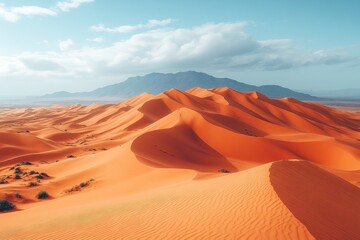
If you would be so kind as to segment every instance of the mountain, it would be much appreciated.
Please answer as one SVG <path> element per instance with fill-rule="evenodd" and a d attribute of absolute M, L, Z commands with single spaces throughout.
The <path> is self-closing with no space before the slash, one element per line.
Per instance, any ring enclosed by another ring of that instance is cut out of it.
<path fill-rule="evenodd" d="M 301 91 L 303 92 L 320 97 L 327 98 L 347 99 L 360 99 L 360 89 L 359 89 L 353 88 L 355 89 L 347 89 L 331 90 L 313 91 Z"/>
<path fill-rule="evenodd" d="M 174 88 L 181 90 L 187 90 L 195 87 L 208 88 L 228 87 L 241 92 L 245 92 L 256 91 L 266 95 L 272 98 L 279 98 L 290 97 L 302 100 L 314 100 L 316 97 L 306 94 L 294 91 L 290 89 L 275 85 L 270 85 L 256 86 L 243 83 L 227 78 L 217 78 L 204 73 L 192 71 L 187 72 L 171 73 L 153 73 L 143 76 L 132 77 L 123 82 L 103 87 L 90 92 L 75 93 L 63 92 L 59 92 L 43 96 L 44 98 L 75 97 L 116 97 L 127 98 L 132 97 L 141 93 L 146 92 L 153 94 L 158 94 L 167 90 Z"/>

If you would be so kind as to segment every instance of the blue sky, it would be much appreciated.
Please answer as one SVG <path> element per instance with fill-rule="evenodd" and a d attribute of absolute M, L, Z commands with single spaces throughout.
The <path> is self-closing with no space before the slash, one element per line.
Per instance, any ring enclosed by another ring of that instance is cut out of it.
<path fill-rule="evenodd" d="M 37 95 L 61 90 L 74 91 L 86 91 L 125 80 L 128 76 L 141 75 L 151 72 L 172 72 L 192 70 L 203 71 L 219 77 L 229 77 L 254 85 L 275 84 L 299 90 L 328 90 L 352 88 L 360 88 L 360 32 L 357 27 L 360 22 L 360 1 L 320 0 L 289 1 L 281 0 L 276 1 L 254 0 L 250 1 L 210 0 L 184 1 L 136 0 L 129 1 L 91 0 L 34 0 L 20 1 L 0 0 L 0 96 L 10 96 Z"/>

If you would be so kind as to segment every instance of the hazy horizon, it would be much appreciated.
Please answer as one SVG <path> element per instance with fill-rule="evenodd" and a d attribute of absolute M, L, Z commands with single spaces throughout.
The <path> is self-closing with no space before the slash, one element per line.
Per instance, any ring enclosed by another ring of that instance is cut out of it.
<path fill-rule="evenodd" d="M 262 1 L 242 2 L 236 1 L 183 1 L 180 5 L 160 0 L 150 2 L 136 1 L 60 0 L 56 1 L 18 1 L 0 0 L 0 27 L 5 34 L 0 40 L 0 98 L 9 97 L 36 96 L 61 91 L 77 92 L 90 91 L 100 87 L 121 82 L 132 76 L 143 75 L 153 72 L 171 73 L 191 70 L 200 71 L 218 77 L 225 77 L 254 85 L 278 85 L 295 90 L 310 91 L 360 89 L 360 33 L 356 30 L 360 17 L 357 13 L 360 9 L 360 2 L 354 1 L 343 2 L 339 1 L 302 1 L 297 3 L 279 0 L 274 2 Z"/>
<path fill-rule="evenodd" d="M 292 90 L 303 93 L 307 93 L 318 97 L 332 97 L 329 95 L 325 95 L 328 93 L 339 93 L 340 97 L 346 96 L 346 92 L 350 93 L 351 97 L 355 97 L 354 92 L 360 91 L 360 87 L 359 89 L 355 88 L 329 89 L 311 90 L 313 89 L 299 89 L 289 88 Z M 48 92 L 40 94 L 24 95 L 11 95 L 3 94 L 5 95 L 0 95 L 0 101 L 13 100 L 25 100 L 34 97 L 41 97 L 45 95 L 50 95 L 55 93 L 64 92 L 74 93 L 83 92 L 90 92 L 99 88 L 104 87 L 109 85 L 105 85 L 98 87 L 94 88 L 87 91 L 67 91 L 59 89 L 58 91 L 52 92 Z M 129 78 L 136 77 L 142 77 L 152 73 L 146 73 L 148 74 L 140 75 L 136 75 L 129 77 Z M 163 72 L 159 74 L 171 74 L 180 73 L 178 72 Z M 128 78 L 127 78 L 114 83 L 112 84 L 120 83 L 128 80 Z M 255 85 L 253 86 L 271 85 L 271 83 L 269 84 L 261 84 Z M 221 78 L 225 78 L 227 77 L 219 76 L 215 76 L 214 77 Z M 249 84 L 253 84 L 250 82 L 243 82 Z M 94 99 L 100 99 L 99 97 L 95 97 Z M 286 86 L 279 85 L 279 86 L 286 87 Z M 208 73 L 205 72 L 201 72 L 206 74 Z M 234 80 L 238 80 L 236 79 L 231 79 Z M 356 97 L 358 97 L 357 95 L 356 93 Z M 211 77 L 212 75 L 209 74 Z M 102 97 L 105 98 L 107 97 Z"/>

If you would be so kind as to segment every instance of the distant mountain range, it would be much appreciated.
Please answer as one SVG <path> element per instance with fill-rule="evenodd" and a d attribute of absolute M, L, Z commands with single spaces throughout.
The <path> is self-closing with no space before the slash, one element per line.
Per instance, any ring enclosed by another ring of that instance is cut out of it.
<path fill-rule="evenodd" d="M 333 98 L 340 99 L 360 99 L 360 89 L 359 89 L 353 88 L 355 89 L 347 89 L 331 90 L 313 91 L 300 91 L 319 97 L 326 98 L 330 98 L 335 99 Z"/>
<path fill-rule="evenodd" d="M 266 95 L 272 98 L 277 98 L 290 97 L 302 100 L 314 100 L 318 98 L 308 94 L 307 94 L 294 91 L 290 89 L 275 85 L 270 85 L 256 86 L 243 83 L 227 78 L 217 78 L 204 73 L 192 71 L 187 72 L 171 73 L 166 74 L 160 73 L 153 73 L 143 76 L 132 77 L 123 82 L 99 88 L 93 91 L 73 93 L 63 91 L 41 96 L 41 98 L 73 98 L 86 97 L 90 98 L 107 97 L 112 97 L 127 98 L 146 92 L 153 94 L 158 94 L 167 90 L 174 88 L 181 90 L 187 90 L 195 87 L 208 88 L 228 87 L 241 92 L 245 92 L 256 91 Z"/>

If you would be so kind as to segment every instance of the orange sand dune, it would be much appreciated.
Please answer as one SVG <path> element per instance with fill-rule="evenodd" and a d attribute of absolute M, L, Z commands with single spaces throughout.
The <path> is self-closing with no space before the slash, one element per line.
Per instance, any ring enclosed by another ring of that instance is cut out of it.
<path fill-rule="evenodd" d="M 0 183 L 0 196 L 16 205 L 14 210 L 0 213 L 0 239 L 358 239 L 360 222 L 360 115 L 355 112 L 347 112 L 314 103 L 307 103 L 292 99 L 271 99 L 259 93 L 240 93 L 228 88 L 207 89 L 195 88 L 185 92 L 174 89 L 155 95 L 145 93 L 117 104 L 83 106 L 79 105 L 24 109 L 0 109 Z M 41 190 L 46 190 L 51 197 L 44 200 L 37 199 L 36 194 Z M 35 186 L 29 186 L 29 182 L 35 182 Z"/>

